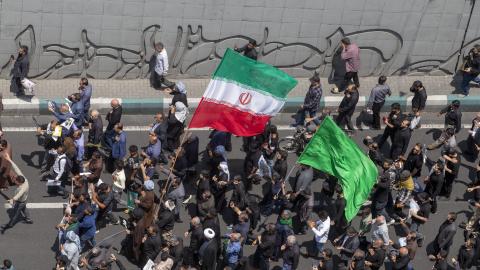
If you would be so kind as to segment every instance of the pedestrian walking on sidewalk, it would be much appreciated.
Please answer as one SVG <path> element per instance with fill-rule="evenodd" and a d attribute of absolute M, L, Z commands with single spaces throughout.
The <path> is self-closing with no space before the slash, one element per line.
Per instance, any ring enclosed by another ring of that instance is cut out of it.
<path fill-rule="evenodd" d="M 30 219 L 29 213 L 26 206 L 29 193 L 29 183 L 17 165 L 13 162 L 7 153 L 4 158 L 11 163 L 12 168 L 17 175 L 15 181 L 16 187 L 15 194 L 13 198 L 9 199 L 9 203 L 12 205 L 13 211 L 13 216 L 7 224 L 1 226 L 0 234 L 3 234 L 7 229 L 12 228 L 22 216 L 24 223 L 31 224 L 34 222 Z"/>
<path fill-rule="evenodd" d="M 13 55 L 11 57 L 11 61 L 15 63 L 11 71 L 12 76 L 10 88 L 10 91 L 14 93 L 15 96 L 22 96 L 25 94 L 23 85 L 22 84 L 22 80 L 26 78 L 28 74 L 29 70 L 29 64 L 28 47 L 24 45 L 21 45 L 18 51 L 18 55 L 16 61 Z"/>
<path fill-rule="evenodd" d="M 346 68 L 346 72 L 344 76 L 344 79 L 339 88 L 334 87 L 331 91 L 332 93 L 337 94 L 345 90 L 352 81 L 352 79 L 357 88 L 361 87 L 360 86 L 358 77 L 358 73 L 360 66 L 360 57 L 359 53 L 360 53 L 359 47 L 355 44 L 351 42 L 350 38 L 343 38 L 341 41 L 342 50 L 341 55 L 341 59 L 345 61 Z"/>
<path fill-rule="evenodd" d="M 371 91 L 368 103 L 367 108 L 372 110 L 373 116 L 373 123 L 372 127 L 375 129 L 380 129 L 380 112 L 385 102 L 386 95 L 391 96 L 391 92 L 390 88 L 386 83 L 387 77 L 382 75 L 378 78 L 378 83 Z"/>
<path fill-rule="evenodd" d="M 167 73 L 169 68 L 168 55 L 163 43 L 159 42 L 155 44 L 155 53 L 150 59 L 150 73 L 151 71 L 150 80 L 150 84 L 153 88 L 158 90 L 166 88 L 173 88 L 175 84 L 167 79 L 166 78 Z"/>

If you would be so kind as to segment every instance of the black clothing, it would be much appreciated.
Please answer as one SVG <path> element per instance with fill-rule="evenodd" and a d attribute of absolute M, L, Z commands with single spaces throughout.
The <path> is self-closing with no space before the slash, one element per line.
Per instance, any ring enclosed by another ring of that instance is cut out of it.
<path fill-rule="evenodd" d="M 386 251 L 382 248 L 378 248 L 380 249 L 374 249 L 374 253 L 372 256 L 367 250 L 365 261 L 368 261 L 373 264 L 370 267 L 371 270 L 379 270 L 383 265 L 385 259 Z"/>
<path fill-rule="evenodd" d="M 409 127 L 405 127 L 395 132 L 392 143 L 391 152 L 391 157 L 394 161 L 395 160 L 401 155 L 405 155 L 406 151 L 408 147 L 411 136 L 411 131 Z"/>
<path fill-rule="evenodd" d="M 410 171 L 412 177 L 420 177 L 423 164 L 423 157 L 421 153 L 417 154 L 415 154 L 411 152 L 408 156 L 406 161 L 404 165 L 404 169 Z"/>
<path fill-rule="evenodd" d="M 175 116 L 175 114 L 170 114 L 168 117 L 167 139 L 167 149 L 171 151 L 173 151 L 179 147 L 180 143 L 180 138 L 184 128 L 184 124 L 178 120 Z"/>
<path fill-rule="evenodd" d="M 451 105 L 448 105 L 448 106 L 441 110 L 440 113 L 445 114 L 445 125 L 448 127 L 452 127 L 455 129 L 455 133 L 459 132 L 461 128 L 461 122 L 462 114 L 460 110 L 455 108 Z"/>
<path fill-rule="evenodd" d="M 117 107 L 112 109 L 106 116 L 106 120 L 108 121 L 108 125 L 106 129 L 107 131 L 112 130 L 113 130 L 114 126 L 121 121 L 122 113 L 122 106 L 120 105 Z"/>
<path fill-rule="evenodd" d="M 408 269 L 408 265 L 410 261 L 410 259 L 408 255 L 404 255 L 406 256 L 397 256 L 396 261 L 397 262 L 392 263 L 392 269 L 395 270 L 406 270 Z"/>
<path fill-rule="evenodd" d="M 203 251 L 203 254 L 200 254 L 201 268 L 199 269 L 204 270 L 209 270 L 216 269 L 216 268 L 218 249 L 217 241 L 213 239 L 209 241 L 206 247 Z"/>
<path fill-rule="evenodd" d="M 438 254 L 441 250 L 444 250 L 448 252 L 451 245 L 452 245 L 454 236 L 456 233 L 456 224 L 454 223 L 450 223 L 449 221 L 445 221 L 440 227 L 438 231 L 437 235 L 434 241 L 434 254 Z"/>
<path fill-rule="evenodd" d="M 412 109 L 416 109 L 418 111 L 423 111 L 425 107 L 427 98 L 426 88 L 422 88 L 420 89 L 415 91 L 414 98 L 413 96 L 412 103 Z"/>
<path fill-rule="evenodd" d="M 349 130 L 353 130 L 353 127 L 351 123 L 351 116 L 352 116 L 354 112 L 359 99 L 359 95 L 358 91 L 356 91 L 350 92 L 346 91 L 344 97 L 340 103 L 338 111 L 339 113 L 337 117 L 336 122 L 341 128 L 344 128 L 345 124 L 346 124 Z"/>
<path fill-rule="evenodd" d="M 143 261 L 143 265 L 145 265 L 149 258 L 150 260 L 155 261 L 155 259 L 160 252 L 162 247 L 161 235 L 155 235 L 153 236 L 148 236 L 142 246 Z"/>
<path fill-rule="evenodd" d="M 101 138 L 103 134 L 103 122 L 100 115 L 95 119 L 90 119 L 91 126 L 89 130 L 88 137 L 88 143 L 96 144 L 100 143 Z"/>
<path fill-rule="evenodd" d="M 255 48 L 248 48 L 248 44 L 240 48 L 238 48 L 234 50 L 241 53 L 242 51 L 244 55 L 245 56 L 254 60 L 257 60 L 258 56 L 258 53 Z"/>
<path fill-rule="evenodd" d="M 291 265 L 291 269 L 297 269 L 299 261 L 300 254 L 299 251 L 299 246 L 295 244 L 295 245 L 286 248 L 283 252 L 283 257 L 282 255 L 283 261 L 283 263 L 286 264 Z"/>
<path fill-rule="evenodd" d="M 394 138 L 394 136 L 397 130 L 400 129 L 401 123 L 403 119 L 401 112 L 400 113 L 396 113 L 390 112 L 389 116 L 388 117 L 388 122 L 394 127 L 386 126 L 384 132 L 381 137 L 378 143 L 378 146 L 380 150 L 387 139 L 387 138 L 391 138 L 390 139 L 393 144 Z"/>
<path fill-rule="evenodd" d="M 379 129 L 381 128 L 380 121 L 380 112 L 385 102 L 384 100 L 383 102 L 377 103 L 373 103 L 372 108 L 373 123 L 372 127 L 375 129 Z"/>
<path fill-rule="evenodd" d="M 173 211 L 169 211 L 168 209 L 160 209 L 158 215 L 158 219 L 156 223 L 159 229 L 162 233 L 165 232 L 173 230 L 175 223 L 175 215 Z"/>
<path fill-rule="evenodd" d="M 28 76 L 29 68 L 29 59 L 28 55 L 24 55 L 17 58 L 11 71 L 12 78 L 11 81 L 10 91 L 18 95 L 22 95 L 24 90 L 23 89 L 23 85 L 22 87 L 21 81 Z"/>
<path fill-rule="evenodd" d="M 279 160 L 276 160 L 274 165 L 273 168 L 274 172 L 278 173 L 279 174 L 281 179 L 285 179 L 286 180 L 285 178 L 287 174 L 288 166 L 287 160 L 277 159 Z"/>

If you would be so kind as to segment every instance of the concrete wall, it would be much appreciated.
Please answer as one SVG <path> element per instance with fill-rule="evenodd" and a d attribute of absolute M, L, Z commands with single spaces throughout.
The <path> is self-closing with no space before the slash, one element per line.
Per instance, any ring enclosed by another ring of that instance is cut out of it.
<path fill-rule="evenodd" d="M 340 39 L 345 36 L 349 37 L 362 48 L 362 76 L 384 74 L 393 75 L 424 74 L 441 75 L 453 72 L 471 8 L 471 0 L 0 0 L 0 76 L 6 78 L 11 67 L 8 61 L 11 54 L 15 54 L 20 43 L 29 46 L 32 53 L 30 76 L 36 78 L 62 78 L 88 75 L 95 78 L 139 78 L 147 76 L 149 59 L 154 41 L 162 41 L 166 44 L 170 59 L 171 73 L 193 76 L 210 75 L 227 47 L 243 45 L 249 37 L 255 39 L 259 45 L 260 60 L 284 69 L 295 76 L 307 76 L 317 69 L 323 76 L 331 76 L 334 69 L 340 74 L 342 70 L 335 53 Z M 464 48 L 468 50 L 480 38 L 480 4 L 476 5 L 473 13 Z"/>

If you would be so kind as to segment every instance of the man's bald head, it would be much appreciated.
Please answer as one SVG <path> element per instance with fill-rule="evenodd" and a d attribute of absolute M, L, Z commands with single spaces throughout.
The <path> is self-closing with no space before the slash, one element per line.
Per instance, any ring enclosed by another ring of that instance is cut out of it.
<path fill-rule="evenodd" d="M 111 107 L 114 108 L 118 107 L 120 103 L 118 99 L 112 99 L 111 102 Z"/>

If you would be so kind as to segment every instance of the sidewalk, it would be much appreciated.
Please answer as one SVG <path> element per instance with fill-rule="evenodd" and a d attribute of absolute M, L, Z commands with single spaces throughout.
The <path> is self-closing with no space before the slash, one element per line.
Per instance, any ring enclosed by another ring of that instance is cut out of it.
<path fill-rule="evenodd" d="M 101 80 L 89 79 L 94 88 L 92 106 L 102 112 L 109 110 L 109 101 L 113 98 L 120 98 L 127 114 L 149 114 L 160 110 L 170 102 L 170 96 L 165 96 L 161 91 L 155 90 L 150 87 L 148 79 L 136 80 Z M 388 110 L 388 105 L 394 102 L 398 102 L 408 111 L 412 95 L 409 91 L 411 84 L 416 80 L 421 80 L 426 88 L 428 96 L 427 111 L 436 111 L 455 99 L 461 99 L 463 111 L 475 111 L 480 110 L 480 93 L 476 94 L 478 90 L 476 85 L 472 84 L 471 96 L 464 98 L 457 96 L 452 81 L 452 76 L 396 76 L 388 78 L 387 82 L 392 90 L 392 96 L 388 99 L 384 108 Z M 46 100 L 50 99 L 60 101 L 69 94 L 78 91 L 78 79 L 64 79 L 60 80 L 42 80 L 34 81 L 37 83 L 36 96 L 32 99 L 18 99 L 9 92 L 10 80 L 0 80 L 0 88 L 3 95 L 4 115 L 29 115 L 48 114 L 46 107 Z M 172 78 L 173 81 L 182 80 L 187 87 L 190 108 L 195 108 L 209 82 L 209 78 Z M 309 85 L 308 78 L 298 78 L 299 83 L 289 95 L 284 111 L 290 112 L 295 110 L 303 102 L 303 98 Z M 337 107 L 343 95 L 331 94 L 330 90 L 334 85 L 328 83 L 327 78 L 322 78 L 323 92 L 322 106 L 331 107 Z M 377 83 L 377 77 L 361 77 L 360 98 L 357 108 L 362 109 L 365 105 L 371 90 Z"/>

